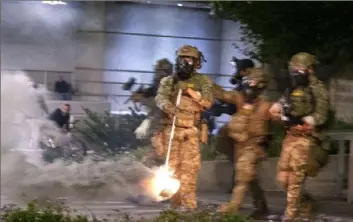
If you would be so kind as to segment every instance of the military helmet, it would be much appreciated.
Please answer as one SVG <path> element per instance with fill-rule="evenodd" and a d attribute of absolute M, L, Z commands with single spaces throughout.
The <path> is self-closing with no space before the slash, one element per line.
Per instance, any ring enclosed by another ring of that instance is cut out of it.
<path fill-rule="evenodd" d="M 264 88 L 268 85 L 269 81 L 269 76 L 265 71 L 263 68 L 249 68 L 249 72 L 246 78 L 248 79 L 246 80 L 253 80 L 257 82 L 257 86 L 260 88 Z"/>
<path fill-rule="evenodd" d="M 196 47 L 189 45 L 184 45 L 178 49 L 176 53 L 177 57 L 181 57 L 183 56 L 195 58 L 196 62 L 195 67 L 196 69 L 200 69 L 201 68 L 201 64 L 202 62 L 206 62 L 202 53 Z"/>
<path fill-rule="evenodd" d="M 164 59 L 157 60 L 156 64 L 155 65 L 155 69 L 158 70 L 171 70 L 173 69 L 173 65 L 172 64 L 167 58 L 162 58 Z"/>
<path fill-rule="evenodd" d="M 316 57 L 308 53 L 304 52 L 300 52 L 292 56 L 291 60 L 289 62 L 289 66 L 293 66 L 302 67 L 306 69 L 311 68 L 315 68 L 317 61 L 316 62 Z"/>
<path fill-rule="evenodd" d="M 184 45 L 178 49 L 176 53 L 176 54 L 178 57 L 181 56 L 185 56 L 192 57 L 198 59 L 200 58 L 200 53 L 198 49 L 197 48 L 190 45 Z"/>

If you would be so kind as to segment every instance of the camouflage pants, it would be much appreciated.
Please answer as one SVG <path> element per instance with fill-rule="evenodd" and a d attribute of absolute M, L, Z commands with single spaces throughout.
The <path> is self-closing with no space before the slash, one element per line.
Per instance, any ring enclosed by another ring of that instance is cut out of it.
<path fill-rule="evenodd" d="M 238 144 L 235 154 L 234 158 L 235 162 L 235 180 L 236 184 L 233 189 L 232 195 L 231 206 L 233 212 L 237 212 L 244 200 L 247 191 L 250 190 L 252 195 L 253 203 L 254 207 L 258 210 L 262 211 L 267 209 L 266 199 L 265 198 L 264 193 L 257 180 L 256 175 L 259 159 L 258 150 L 263 149 L 257 145 L 247 144 L 249 145 L 244 145 Z"/>
<path fill-rule="evenodd" d="M 163 130 L 161 130 L 156 132 L 155 132 L 151 139 L 152 144 L 154 151 L 158 156 L 159 157 L 164 157 L 167 147 L 164 146 L 165 143 L 168 143 L 168 141 L 169 138 L 165 138 L 167 139 L 167 141 L 164 141 L 165 139 L 164 133 Z"/>
<path fill-rule="evenodd" d="M 182 206 L 193 209 L 197 207 L 196 190 L 197 171 L 200 167 L 201 161 L 199 146 L 199 132 L 196 127 L 186 128 L 176 127 L 171 149 L 170 156 L 169 166 L 174 172 L 175 177 L 180 180 L 181 185 L 178 193 L 171 199 L 173 207 Z M 171 126 L 169 126 L 164 129 L 162 134 L 159 139 L 163 141 L 163 154 L 166 155 L 169 140 L 171 131 Z"/>
<path fill-rule="evenodd" d="M 287 192 L 287 206 L 285 212 L 285 216 L 290 219 L 293 219 L 299 217 L 309 218 L 311 214 L 311 205 L 310 196 L 304 192 L 304 183 L 307 176 L 313 177 L 317 175 L 318 171 L 323 164 L 325 157 L 327 154 L 319 145 L 317 141 L 311 137 L 305 136 L 296 136 L 288 134 L 283 141 L 283 145 L 277 168 L 278 168 L 277 179 L 281 185 Z"/>

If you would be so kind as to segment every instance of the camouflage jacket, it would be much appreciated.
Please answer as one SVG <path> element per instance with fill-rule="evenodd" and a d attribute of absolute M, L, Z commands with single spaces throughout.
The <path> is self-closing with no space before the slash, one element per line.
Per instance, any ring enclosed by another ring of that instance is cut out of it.
<path fill-rule="evenodd" d="M 224 91 L 220 95 L 221 99 L 229 103 L 234 104 L 237 108 L 238 112 L 233 115 L 228 125 L 229 136 L 238 142 L 254 142 L 260 145 L 268 134 L 268 123 L 271 117 L 269 110 L 272 104 L 264 96 L 260 96 L 258 100 L 253 104 L 245 104 L 244 100 L 245 100 L 244 96 L 240 92 L 234 91 Z"/>
<path fill-rule="evenodd" d="M 322 141 L 327 140 L 327 135 L 323 131 L 327 126 L 327 122 L 329 122 L 330 116 L 330 109 L 329 94 L 323 83 L 314 75 L 309 75 L 309 84 L 307 87 L 297 88 L 290 90 L 288 94 L 281 97 L 278 103 L 283 106 L 284 102 L 289 100 L 289 102 L 291 105 L 290 114 L 296 117 L 313 126 L 313 129 L 299 130 L 295 127 L 291 125 L 287 126 L 287 132 L 293 135 L 310 136 Z"/>
<path fill-rule="evenodd" d="M 309 75 L 309 86 L 302 88 L 296 88 L 290 91 L 289 98 L 291 104 L 293 108 L 291 113 L 293 116 L 297 116 L 312 119 L 313 124 L 317 130 L 323 125 L 325 124 L 328 119 L 330 107 L 329 98 L 329 94 L 323 83 L 314 75 Z M 287 99 L 286 96 L 282 96 L 279 101 L 281 105 Z"/>
<path fill-rule="evenodd" d="M 155 131 L 156 129 L 157 131 L 160 126 L 160 120 L 162 117 L 163 116 L 161 110 L 156 106 L 155 97 L 157 93 L 158 86 L 153 85 L 153 86 L 150 87 L 146 89 L 145 88 L 143 94 L 142 92 L 142 97 L 140 98 L 138 102 L 146 106 L 148 111 L 147 116 L 147 117 L 151 122 L 150 126 L 151 126 L 150 130 Z"/>
<path fill-rule="evenodd" d="M 198 101 L 195 100 L 188 95 L 184 93 L 182 94 L 180 102 L 176 116 L 177 115 L 176 126 L 185 127 L 191 127 L 196 125 L 199 123 L 200 117 L 201 112 L 207 109 L 212 105 L 213 101 L 213 85 L 211 80 L 206 76 L 195 72 L 192 77 L 186 80 L 177 80 L 175 76 L 171 76 L 165 77 L 161 80 L 160 85 L 158 89 L 156 98 L 155 98 L 157 107 L 158 107 L 163 111 L 168 106 L 175 106 L 178 93 L 180 89 L 184 91 L 188 88 L 190 88 L 201 93 L 201 99 Z M 173 117 L 166 114 L 164 117 L 164 124 L 172 124 Z"/>

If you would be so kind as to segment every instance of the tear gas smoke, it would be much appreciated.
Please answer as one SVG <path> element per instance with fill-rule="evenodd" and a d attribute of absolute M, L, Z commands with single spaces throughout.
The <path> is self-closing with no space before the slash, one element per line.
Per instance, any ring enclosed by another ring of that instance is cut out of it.
<path fill-rule="evenodd" d="M 43 199 L 47 199 L 52 200 L 59 197 L 68 196 L 74 196 L 81 199 L 92 198 L 104 199 L 110 197 L 116 197 L 125 198 L 129 196 L 142 194 L 151 196 L 152 194 L 145 193 L 138 184 L 143 179 L 152 176 L 152 171 L 129 157 L 122 157 L 117 160 L 108 160 L 101 162 L 95 162 L 88 158 L 82 163 L 76 163 L 68 165 L 61 161 L 57 161 L 51 164 L 44 163 L 41 159 L 41 151 L 37 146 L 39 140 L 44 132 L 39 129 L 44 126 L 52 133 L 58 132 L 56 128 L 50 121 L 46 119 L 37 102 L 37 96 L 41 95 L 45 96 L 45 91 L 35 89 L 28 83 L 30 79 L 25 73 L 21 72 L 11 73 L 3 71 L 1 73 L 1 194 L 5 196 L 14 203 L 21 204 L 36 197 Z"/>

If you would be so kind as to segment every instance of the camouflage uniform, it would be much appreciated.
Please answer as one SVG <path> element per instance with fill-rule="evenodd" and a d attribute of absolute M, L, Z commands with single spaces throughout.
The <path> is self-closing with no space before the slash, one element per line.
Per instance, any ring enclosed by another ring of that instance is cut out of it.
<path fill-rule="evenodd" d="M 229 158 L 231 162 L 235 162 L 233 160 L 233 147 L 234 143 L 232 139 L 229 137 L 228 133 L 228 129 L 227 125 L 225 125 L 221 127 L 217 133 L 216 138 L 216 147 L 218 151 L 224 154 Z M 224 90 L 220 85 L 214 84 L 213 87 L 214 94 L 214 98 L 216 99 L 223 100 L 220 98 L 222 98 Z M 236 113 L 236 107 L 232 104 L 227 104 L 223 110 L 222 109 L 222 114 L 225 114 L 232 115 Z M 240 88 L 235 88 L 234 91 L 240 91 Z"/>
<path fill-rule="evenodd" d="M 231 63 L 236 67 L 236 72 L 230 79 L 230 83 L 235 86 L 234 91 L 241 91 L 242 87 L 241 83 L 242 79 L 248 75 L 251 68 L 254 68 L 254 63 L 249 59 L 238 59 L 233 57 Z M 217 150 L 222 153 L 226 155 L 231 162 L 234 163 L 234 150 L 233 152 L 234 143 L 233 139 L 229 137 L 228 133 L 228 129 L 227 125 L 223 125 L 218 131 L 216 137 L 215 145 Z M 219 105 L 215 104 L 210 108 L 213 109 L 220 110 L 219 115 L 214 116 L 219 116 L 223 114 L 232 115 L 236 112 L 236 107 L 232 104 L 223 104 Z M 214 96 L 216 99 L 220 99 L 223 92 L 223 88 L 216 84 L 214 84 Z M 233 168 L 233 179 L 235 176 L 235 171 Z M 233 181 L 232 188 L 235 186 L 235 181 Z M 227 192 L 232 193 L 232 189 Z"/>
<path fill-rule="evenodd" d="M 174 172 L 175 177 L 179 179 L 181 183 L 179 191 L 171 200 L 174 207 L 182 206 L 191 209 L 197 207 L 196 194 L 196 186 L 197 172 L 200 167 L 201 161 L 199 146 L 199 131 L 198 127 L 201 112 L 210 107 L 213 101 L 212 90 L 212 83 L 209 78 L 196 72 L 195 69 L 200 67 L 199 58 L 200 60 L 200 53 L 197 49 L 186 44 L 177 51 L 177 57 L 181 58 L 184 56 L 193 58 L 196 63 L 195 67 L 189 78 L 185 79 L 179 79 L 175 76 L 169 76 L 162 79 L 157 93 L 156 100 L 157 105 L 164 113 L 163 123 L 164 123 L 163 133 L 164 139 L 164 152 L 160 154 L 165 155 L 171 133 L 172 124 L 174 115 L 176 115 L 175 131 L 171 149 L 169 166 Z M 201 93 L 201 98 L 195 99 L 190 96 L 183 93 L 178 107 L 174 107 L 179 89 L 184 90 L 188 88 Z"/>
<path fill-rule="evenodd" d="M 321 144 L 321 138 L 320 128 L 326 121 L 328 117 L 329 107 L 329 97 L 328 92 L 322 82 L 314 75 L 314 70 L 316 62 L 315 57 L 307 53 L 299 53 L 294 55 L 289 63 L 289 70 L 297 69 L 307 71 L 308 81 L 305 87 L 296 87 L 295 85 L 288 95 L 293 107 L 290 114 L 303 120 L 303 125 L 292 125 L 287 127 L 287 132 L 283 142 L 282 151 L 278 163 L 278 170 L 277 179 L 287 192 L 287 205 L 285 215 L 288 221 L 292 220 L 298 217 L 309 218 L 311 214 L 311 203 L 309 195 L 304 192 L 304 183 L 307 176 L 313 177 L 317 175 L 318 171 L 327 161 L 328 154 L 323 148 Z M 283 107 L 285 99 L 283 96 L 278 103 L 273 106 Z"/>
<path fill-rule="evenodd" d="M 155 67 L 155 73 L 152 86 L 144 90 L 143 94 L 138 96 L 134 95 L 132 97 L 133 102 L 138 102 L 148 107 L 148 111 L 147 120 L 150 121 L 150 126 L 147 130 L 153 134 L 151 140 L 153 148 L 153 152 L 149 153 L 144 159 L 147 161 L 142 161 L 148 165 L 152 165 L 147 163 L 151 162 L 150 161 L 159 163 L 163 161 L 155 155 L 161 153 L 163 149 L 162 140 L 163 142 L 162 129 L 162 125 L 160 120 L 162 116 L 161 111 L 157 108 L 155 100 L 155 96 L 156 96 L 160 81 L 164 77 L 172 75 L 173 69 L 173 65 L 168 59 L 164 58 L 157 61 Z"/>
<path fill-rule="evenodd" d="M 228 91 L 223 93 L 223 100 L 236 105 L 238 110 L 238 112 L 232 116 L 231 122 L 227 125 L 228 135 L 235 141 L 234 150 L 234 157 L 235 178 L 236 184 L 233 189 L 232 198 L 230 202 L 221 206 L 220 211 L 225 212 L 237 212 L 243 202 L 246 192 L 249 188 L 252 194 L 253 202 L 255 209 L 254 215 L 260 216 L 267 213 L 268 209 L 263 191 L 259 185 L 256 176 L 256 168 L 260 160 L 266 156 L 262 145 L 265 141 L 268 134 L 268 122 L 270 119 L 269 109 L 272 105 L 260 94 L 265 88 L 267 86 L 268 80 L 267 76 L 263 69 L 257 68 L 253 68 L 249 70 L 248 80 L 255 81 L 255 87 L 260 89 L 256 97 L 251 103 L 247 101 L 247 97 L 245 93 L 234 91 Z"/>

